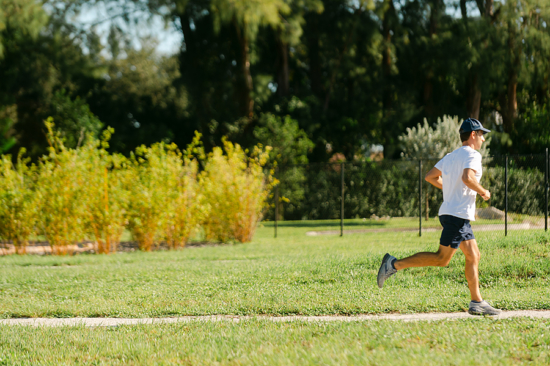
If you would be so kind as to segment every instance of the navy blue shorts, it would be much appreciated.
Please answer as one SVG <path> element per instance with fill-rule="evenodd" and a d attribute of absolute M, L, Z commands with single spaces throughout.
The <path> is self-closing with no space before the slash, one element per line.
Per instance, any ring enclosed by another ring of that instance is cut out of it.
<path fill-rule="evenodd" d="M 444 246 L 450 246 L 451 248 L 458 249 L 461 242 L 468 240 L 475 239 L 469 220 L 464 219 L 449 215 L 440 215 L 439 218 L 440 222 L 443 227 L 443 229 L 440 240 L 440 244 Z"/>

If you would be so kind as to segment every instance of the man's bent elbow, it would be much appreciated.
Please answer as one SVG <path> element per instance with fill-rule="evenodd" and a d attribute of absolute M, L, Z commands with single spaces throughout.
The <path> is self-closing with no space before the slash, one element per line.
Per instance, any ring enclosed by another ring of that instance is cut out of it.
<path fill-rule="evenodd" d="M 429 173 L 427 173 L 424 178 L 426 182 L 432 183 L 438 180 L 439 176 L 435 176 Z"/>
<path fill-rule="evenodd" d="M 473 182 L 470 176 L 466 175 L 462 177 L 462 180 L 465 185 L 468 185 L 472 183 Z"/>

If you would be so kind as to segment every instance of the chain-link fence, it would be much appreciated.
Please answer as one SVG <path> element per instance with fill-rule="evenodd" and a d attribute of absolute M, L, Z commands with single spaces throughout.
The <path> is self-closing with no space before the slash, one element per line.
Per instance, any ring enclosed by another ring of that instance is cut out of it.
<path fill-rule="evenodd" d="M 438 159 L 406 160 L 385 160 L 379 162 L 323 163 L 279 167 L 276 174 L 280 182 L 274 195 L 277 202 L 266 214 L 266 219 L 277 223 L 293 221 L 294 225 L 325 227 L 324 233 L 364 232 L 383 231 L 409 231 L 419 234 L 423 232 L 442 230 L 438 218 L 438 211 L 443 199 L 442 192 L 425 181 L 424 176 L 437 163 Z M 510 231 L 527 230 L 546 230 L 548 225 L 548 153 L 537 155 L 494 156 L 483 159 L 483 175 L 481 184 L 493 194 L 489 202 L 477 197 L 476 221 L 471 221 L 475 231 L 491 231 L 499 235 L 507 235 Z"/>

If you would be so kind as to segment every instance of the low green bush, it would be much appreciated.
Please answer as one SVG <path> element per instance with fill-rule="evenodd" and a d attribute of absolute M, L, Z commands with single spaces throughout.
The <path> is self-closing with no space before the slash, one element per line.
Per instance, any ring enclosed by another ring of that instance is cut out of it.
<path fill-rule="evenodd" d="M 543 215 L 545 202 L 544 190 L 545 184 L 544 177 L 544 173 L 536 169 L 520 169 L 510 168 L 508 174 L 508 210 L 513 213 L 535 215 Z M 482 183 L 484 187 L 490 190 L 492 194 L 490 205 L 498 208 L 504 210 L 505 204 L 505 167 L 492 167 L 484 170 L 483 174 Z"/>
<path fill-rule="evenodd" d="M 368 218 L 372 215 L 398 217 L 418 217 L 419 203 L 419 162 L 414 160 L 387 161 L 377 162 L 346 163 L 344 178 L 344 218 Z M 280 195 L 284 197 L 292 197 L 279 212 L 284 220 L 298 220 L 339 219 L 341 207 L 341 181 L 340 164 L 311 164 L 307 166 L 282 167 L 287 170 L 297 170 L 307 178 L 302 182 L 303 197 L 292 196 L 285 191 L 286 185 L 282 181 Z M 508 175 L 508 210 L 512 213 L 535 215 L 544 215 L 544 188 L 544 168 L 536 164 L 545 161 L 541 158 L 526 159 L 515 157 L 510 159 Z M 481 184 L 492 192 L 492 198 L 487 203 L 478 197 L 477 207 L 492 206 L 504 211 L 505 199 L 504 158 L 486 158 Z M 436 216 L 443 199 L 442 192 L 424 181 L 424 174 L 438 162 L 433 159 L 423 159 L 421 179 L 422 189 L 422 214 L 425 215 L 427 208 L 429 217 Z"/>

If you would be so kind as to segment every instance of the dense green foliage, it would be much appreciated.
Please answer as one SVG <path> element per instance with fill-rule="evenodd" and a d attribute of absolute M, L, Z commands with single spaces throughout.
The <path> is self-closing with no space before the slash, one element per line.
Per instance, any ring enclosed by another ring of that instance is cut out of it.
<path fill-rule="evenodd" d="M 386 160 L 379 162 L 354 162 L 344 163 L 344 218 L 369 218 L 373 215 L 397 217 L 418 217 L 419 207 L 419 179 L 422 186 L 422 211 L 424 217 L 427 207 L 429 217 L 436 217 L 443 198 L 442 192 L 424 181 L 424 176 L 440 159 L 422 159 L 422 171 L 419 175 L 419 160 Z M 280 196 L 286 199 L 279 209 L 279 219 L 292 220 L 301 220 L 338 219 L 341 215 L 341 167 L 339 163 L 311 163 L 306 166 L 294 166 L 281 169 L 281 184 L 279 188 Z M 509 157 L 508 186 L 508 212 L 516 214 L 537 215 L 544 215 L 545 198 L 544 193 L 544 155 L 527 155 Z M 481 184 L 492 192 L 492 198 L 487 203 L 478 197 L 477 207 L 492 206 L 504 211 L 505 207 L 505 156 L 485 157 Z M 292 184 L 294 176 L 304 177 L 299 186 L 298 196 L 292 185 L 287 184 L 283 179 L 289 179 Z M 268 214 L 269 220 L 274 218 L 273 209 Z"/>
<path fill-rule="evenodd" d="M 403 147 L 397 137 L 426 119 L 428 126 L 444 115 L 478 118 L 495 131 L 491 153 L 540 153 L 550 139 L 548 130 L 550 13 L 542 0 L 359 0 L 240 0 L 149 0 L 127 1 L 101 0 L 88 1 L 48 0 L 43 5 L 29 0 L 3 0 L 0 9 L 0 150 L 12 153 L 25 146 L 33 160 L 45 152 L 47 145 L 40 121 L 54 115 L 70 147 L 76 146 L 83 131 L 96 136 L 102 126 L 116 129 L 110 149 L 127 155 L 138 146 L 161 141 L 185 146 L 199 130 L 208 151 L 221 144 L 223 135 L 247 148 L 259 142 L 267 146 L 266 119 L 293 120 L 298 132 L 293 138 L 313 142 L 295 148 L 306 148 L 308 161 L 325 162 L 338 152 L 349 161 L 370 158 L 372 146 L 383 145 L 385 157 L 398 157 Z M 184 37 L 179 53 L 163 56 L 156 53 L 154 39 L 137 39 L 131 30 L 142 27 L 150 16 L 160 16 L 174 24 Z M 75 16 L 95 5 L 107 8 L 110 19 L 98 19 L 95 24 L 111 24 L 109 34 L 101 34 L 96 27 L 78 23 Z M 299 185 L 301 176 L 293 179 Z"/>
<path fill-rule="evenodd" d="M 418 163 L 414 161 L 390 161 L 386 160 L 382 162 L 344 163 L 344 218 L 368 218 L 374 215 L 382 216 L 387 215 L 395 217 L 414 216 L 418 214 Z M 290 197 L 288 203 L 283 204 L 283 208 L 280 212 L 280 216 L 286 220 L 315 219 L 340 219 L 341 205 L 341 165 L 337 163 L 330 164 L 311 164 L 306 167 L 298 167 L 286 168 L 283 172 L 301 171 L 306 178 L 300 187 L 304 193 L 302 198 L 296 197 L 282 181 L 280 192 L 282 197 Z"/>

